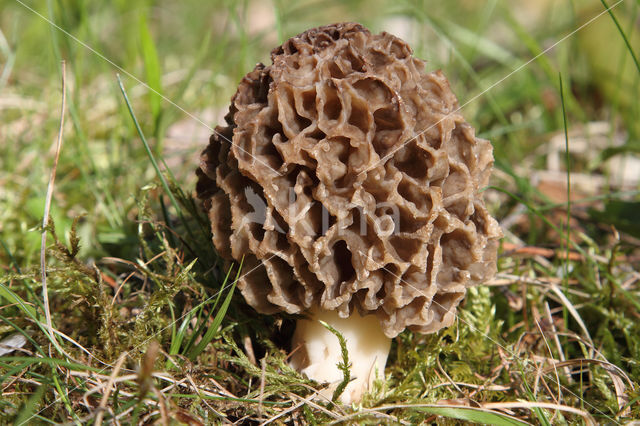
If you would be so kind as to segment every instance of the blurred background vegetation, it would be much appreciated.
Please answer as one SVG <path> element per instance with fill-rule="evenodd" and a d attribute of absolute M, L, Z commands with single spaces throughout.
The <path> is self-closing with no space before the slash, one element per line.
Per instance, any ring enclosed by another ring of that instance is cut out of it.
<path fill-rule="evenodd" d="M 621 422 L 639 416 L 640 344 L 638 275 L 640 226 L 638 187 L 640 182 L 640 1 L 467 0 L 452 2 L 407 0 L 289 1 L 164 1 L 0 0 L 0 327 L 0 344 L 22 335 L 26 345 L 0 356 L 0 418 L 13 421 L 95 421 L 101 397 L 107 398 L 105 419 L 128 421 L 265 421 L 279 414 L 305 422 L 347 421 L 414 421 L 462 417 L 492 423 L 472 409 L 495 409 L 533 423 L 586 421 Z M 235 269 L 226 281 L 209 243 L 206 223 L 191 197 L 199 154 L 214 126 L 220 123 L 239 80 L 259 62 L 270 63 L 269 51 L 284 40 L 309 28 L 339 21 L 358 21 L 374 32 L 387 31 L 407 40 L 429 70 L 442 69 L 459 99 L 465 118 L 494 145 L 497 169 L 485 198 L 506 232 L 497 280 L 471 292 L 456 326 L 430 337 L 403 334 L 394 345 L 386 384 L 378 386 L 355 415 L 329 404 L 302 403 L 292 395 L 310 395 L 308 382 L 286 367 L 287 319 L 269 319 L 254 315 L 231 290 Z M 43 211 L 60 119 L 62 59 L 66 64 L 67 117 L 51 209 L 47 258 L 53 325 L 78 343 L 46 335 L 39 271 Z M 164 188 L 137 131 L 115 75 L 119 73 L 142 131 L 169 184 Z M 128 372 L 139 377 L 120 382 L 121 393 L 104 395 L 108 375 Z M 258 359 L 269 354 L 264 373 L 248 353 L 253 341 Z M 533 408 L 481 405 L 523 401 L 539 404 Z M 149 335 L 159 342 L 164 354 L 148 355 Z M 415 405 L 437 403 L 461 406 L 450 412 Z M 124 350 L 129 356 L 120 372 L 113 365 Z M 135 369 L 144 351 L 151 370 Z M 187 377 L 192 381 L 184 387 L 162 388 Z M 154 365 L 175 380 L 153 377 Z"/>

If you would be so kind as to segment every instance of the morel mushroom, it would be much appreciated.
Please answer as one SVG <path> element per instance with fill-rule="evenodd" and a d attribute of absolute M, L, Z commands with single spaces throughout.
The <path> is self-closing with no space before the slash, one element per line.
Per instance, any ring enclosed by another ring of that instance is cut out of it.
<path fill-rule="evenodd" d="M 357 23 L 343 23 L 312 29 L 292 38 L 271 52 L 272 66 L 257 65 L 241 82 L 228 110 L 225 126 L 219 126 L 202 155 L 197 190 L 211 221 L 213 242 L 219 254 L 230 261 L 244 259 L 244 274 L 237 285 L 249 305 L 262 314 L 281 312 L 307 315 L 298 321 L 292 344 L 292 366 L 319 382 L 339 382 L 343 376 L 336 366 L 341 359 L 338 339 L 316 321 L 321 318 L 342 333 L 346 340 L 354 378 L 340 398 L 345 404 L 358 400 L 378 373 L 382 377 L 391 339 L 407 328 L 418 333 L 433 333 L 451 324 L 468 287 L 488 279 L 495 273 L 497 247 L 501 232 L 496 221 L 488 213 L 479 190 L 487 185 L 493 162 L 492 147 L 488 141 L 475 137 L 474 129 L 459 115 L 457 101 L 441 71 L 426 72 L 407 44 L 389 33 L 374 35 Z"/>

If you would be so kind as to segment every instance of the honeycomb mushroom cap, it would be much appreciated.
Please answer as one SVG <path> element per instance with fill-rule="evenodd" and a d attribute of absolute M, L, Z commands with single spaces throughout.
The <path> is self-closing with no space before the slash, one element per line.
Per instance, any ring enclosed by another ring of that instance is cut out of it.
<path fill-rule="evenodd" d="M 441 71 L 424 72 L 424 61 L 414 58 L 408 44 L 388 33 L 374 35 L 357 23 L 343 23 L 307 30 L 272 51 L 270 67 L 259 64 L 241 80 L 226 117 L 226 126 L 218 126 L 201 158 L 197 191 L 210 217 L 214 244 L 223 259 L 239 261 L 244 255 L 244 275 L 237 284 L 248 303 L 260 313 L 301 313 L 312 307 L 337 311 L 342 318 L 354 312 L 377 315 L 385 335 L 394 337 L 406 328 L 423 333 L 434 332 L 452 323 L 458 303 L 463 299 L 467 288 L 494 276 L 500 228 L 487 211 L 479 190 L 487 185 L 493 163 L 492 144 L 475 136 L 475 131 L 458 112 L 458 102 Z"/>

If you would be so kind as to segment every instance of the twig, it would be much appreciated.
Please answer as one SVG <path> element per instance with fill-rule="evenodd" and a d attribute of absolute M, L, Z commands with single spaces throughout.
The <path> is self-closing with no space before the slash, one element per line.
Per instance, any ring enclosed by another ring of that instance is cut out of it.
<path fill-rule="evenodd" d="M 561 345 L 558 335 L 557 330 L 555 326 L 549 305 L 546 300 L 544 303 L 544 308 L 546 317 L 549 322 L 552 331 L 552 335 L 561 361 L 567 361 Z M 567 379 L 570 384 L 571 382 L 571 374 L 569 368 L 564 368 L 563 370 Z"/>
<path fill-rule="evenodd" d="M 258 414 L 261 420 L 262 418 L 263 401 L 264 395 L 265 380 L 266 370 L 266 353 L 265 355 L 261 360 L 261 374 L 259 392 L 259 399 Z"/>
<path fill-rule="evenodd" d="M 550 356 L 550 358 L 553 358 L 553 353 L 544 332 L 540 324 L 540 316 L 536 309 L 534 321 L 546 346 Z M 556 382 L 558 385 L 558 395 L 557 402 L 562 401 L 562 393 L 559 375 L 557 369 L 553 363 L 555 377 L 556 375 Z"/>
<path fill-rule="evenodd" d="M 158 399 L 158 404 L 161 420 L 161 424 L 165 426 L 169 426 L 170 422 L 169 417 L 167 411 L 166 403 L 165 399 L 162 394 L 158 389 L 153 386 L 153 391 L 156 395 Z"/>
<path fill-rule="evenodd" d="M 557 257 L 562 259 L 576 261 L 584 261 L 584 256 L 576 251 L 556 250 L 550 248 L 546 248 L 533 246 L 522 246 L 508 242 L 503 242 L 503 250 L 510 256 L 518 255 L 533 256 L 541 256 L 547 258 Z"/>
<path fill-rule="evenodd" d="M 587 328 L 575 307 L 569 300 L 566 296 L 558 286 L 551 284 L 551 290 L 561 299 L 561 304 L 565 305 L 567 309 L 571 315 L 578 324 L 591 347 L 595 347 L 595 346 Z M 593 357 L 593 352 L 590 352 L 590 357 Z"/>
<path fill-rule="evenodd" d="M 313 398 L 318 397 L 316 396 L 321 396 L 317 390 L 311 388 L 315 393 L 311 397 L 305 398 L 299 395 L 291 393 L 292 392 L 287 392 L 287 395 L 292 399 L 296 398 L 302 401 L 307 405 L 318 410 L 323 412 L 327 415 L 336 419 L 340 417 L 339 415 L 334 412 L 329 410 L 323 406 L 313 402 Z M 344 411 L 341 410 L 343 415 L 344 415 Z"/>
<path fill-rule="evenodd" d="M 102 420 L 104 415 L 104 411 L 107 405 L 108 399 L 110 395 L 111 389 L 120 370 L 126 358 L 127 353 L 123 352 L 118 359 L 114 368 L 111 374 L 101 401 L 99 405 L 98 410 L 96 417 L 95 424 L 97 426 L 101 426 Z"/>
<path fill-rule="evenodd" d="M 228 424 L 229 422 L 225 414 L 222 413 L 213 408 L 206 400 L 206 399 L 202 397 L 201 391 L 193 380 L 193 379 L 190 374 L 187 374 L 186 378 L 189 383 L 193 388 L 197 395 L 201 397 L 201 401 L 205 404 L 210 411 L 214 413 L 222 419 L 224 423 Z"/>
<path fill-rule="evenodd" d="M 129 374 L 118 377 L 113 379 L 112 385 L 116 385 L 120 383 L 128 382 L 127 385 L 132 385 L 138 376 L 137 374 Z M 87 382 L 90 383 L 96 383 L 96 386 L 88 390 L 84 393 L 83 398 L 84 399 L 88 398 L 92 394 L 100 392 L 102 389 L 106 389 L 106 385 L 100 383 L 95 380 L 88 379 Z M 125 396 L 130 397 L 134 396 L 134 393 L 128 392 L 123 390 L 119 390 L 119 394 Z M 85 375 L 79 374 L 73 374 L 74 376 L 87 377 L 91 375 L 89 374 Z"/>
<path fill-rule="evenodd" d="M 467 396 L 463 391 L 453 380 L 447 373 L 443 368 L 440 362 L 440 361 L 439 357 L 436 357 L 436 362 L 439 369 L 441 373 L 445 376 L 449 383 L 450 384 L 461 394 Z"/>
<path fill-rule="evenodd" d="M 498 392 L 501 391 L 507 391 L 511 389 L 511 386 L 497 385 L 492 385 L 476 384 L 460 382 L 442 382 L 432 387 L 431 390 L 443 387 L 453 386 L 457 389 L 462 386 L 471 388 L 477 391 L 479 390 L 494 391 Z"/>
<path fill-rule="evenodd" d="M 243 340 L 243 344 L 247 357 L 252 364 L 257 366 L 257 363 L 254 350 L 253 349 L 251 338 L 249 334 L 245 334 L 242 339 Z"/>
<path fill-rule="evenodd" d="M 333 404 L 331 400 L 320 392 L 325 389 L 317 389 L 311 386 L 304 383 L 298 383 L 298 385 L 303 387 L 312 392 L 312 394 L 305 399 L 309 405 L 330 415 L 333 417 L 337 418 L 341 415 L 346 415 L 346 411 L 341 404 Z M 321 410 L 320 405 L 311 403 L 312 400 L 318 400 L 323 402 L 334 411 L 331 411 L 325 408 Z M 287 393 L 291 399 L 294 396 L 302 399 L 303 397 L 294 394 L 290 392 Z M 340 414 L 336 414 L 337 411 Z"/>
<path fill-rule="evenodd" d="M 294 411 L 299 408 L 306 404 L 304 400 L 296 404 L 291 407 L 272 417 L 261 423 L 260 422 L 260 426 L 264 426 L 273 422 L 279 418 Z"/>

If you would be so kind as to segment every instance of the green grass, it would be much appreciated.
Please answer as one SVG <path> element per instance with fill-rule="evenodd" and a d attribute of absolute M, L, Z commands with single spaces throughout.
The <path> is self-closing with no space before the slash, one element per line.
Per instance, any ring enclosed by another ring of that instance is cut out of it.
<path fill-rule="evenodd" d="M 638 226 L 639 184 L 619 185 L 611 161 L 640 153 L 639 1 L 538 2 L 487 0 L 482 2 L 370 1 L 136 1 L 93 2 L 52 0 L 41 2 L 0 1 L 0 340 L 21 335 L 27 343 L 19 350 L 0 357 L 0 423 L 95 423 L 100 416 L 104 422 L 256 422 L 380 424 L 463 421 L 500 424 L 623 423 L 640 417 L 640 233 Z M 453 327 L 425 336 L 406 331 L 394 340 L 385 375 L 357 408 L 340 407 L 328 401 L 307 399 L 318 386 L 287 366 L 287 339 L 294 324 L 289 316 L 258 316 L 233 289 L 242 265 L 223 265 L 212 248 L 207 219 L 193 196 L 198 151 L 206 145 L 210 129 L 220 122 L 239 80 L 258 62 L 268 62 L 270 50 L 284 39 L 313 26 L 344 20 L 360 21 L 374 31 L 404 32 L 418 57 L 428 60 L 428 69 L 443 69 L 459 99 L 465 118 L 495 145 L 496 172 L 485 195 L 490 208 L 506 229 L 496 280 L 470 290 Z M 62 59 L 66 65 L 66 117 L 47 231 L 46 268 L 52 327 L 47 324 L 40 271 L 43 213 L 60 120 Z M 547 147 L 559 136 L 570 152 L 556 152 L 561 166 L 552 185 L 543 186 L 531 178 L 534 171 L 547 170 Z M 604 131 L 591 135 L 585 130 L 595 123 L 604 124 Z M 573 186 L 585 175 L 598 187 Z M 587 155 L 579 152 L 581 142 L 589 147 Z"/>

